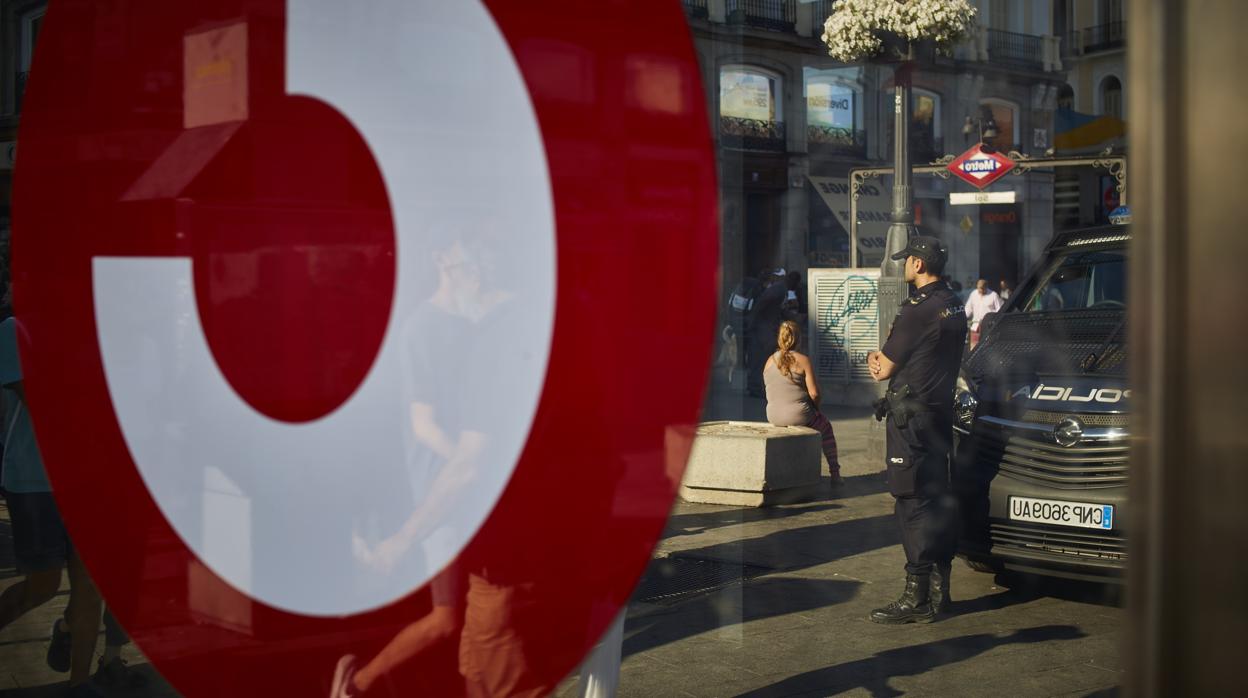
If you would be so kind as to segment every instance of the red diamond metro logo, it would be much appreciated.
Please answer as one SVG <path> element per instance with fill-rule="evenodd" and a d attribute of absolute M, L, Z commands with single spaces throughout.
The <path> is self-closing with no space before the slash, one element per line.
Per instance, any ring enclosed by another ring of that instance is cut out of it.
<path fill-rule="evenodd" d="M 1013 170 L 1015 163 L 1009 158 L 995 151 L 985 151 L 982 143 L 973 146 L 949 164 L 947 169 L 956 176 L 978 188 L 982 189 Z"/>

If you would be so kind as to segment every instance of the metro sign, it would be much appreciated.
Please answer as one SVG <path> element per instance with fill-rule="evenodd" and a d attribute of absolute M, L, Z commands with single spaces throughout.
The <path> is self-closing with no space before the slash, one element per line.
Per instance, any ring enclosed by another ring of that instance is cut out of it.
<path fill-rule="evenodd" d="M 981 189 L 986 187 L 1007 174 L 1016 166 L 1013 160 L 995 151 L 986 151 L 981 143 L 970 148 L 950 163 L 947 168 L 950 172 L 965 181 Z"/>
<path fill-rule="evenodd" d="M 365 664 L 417 623 L 427 644 L 405 644 L 370 695 L 550 692 L 625 604 L 661 532 L 677 490 L 701 406 L 705 372 L 685 369 L 706 360 L 713 331 L 718 247 L 715 163 L 697 60 L 680 5 L 663 0 L 608 3 L 380 0 L 362 4 L 332 0 L 132 1 L 101 11 L 95 0 L 60 0 L 50 5 L 26 95 L 14 191 L 13 288 L 25 390 L 55 494 L 72 537 L 114 613 L 165 677 L 186 696 L 321 695 L 350 656 Z M 679 305 L 637 299 L 637 274 L 653 280 L 646 298 L 681 298 Z M 598 41 L 603 25 L 632 38 L 624 43 Z M 677 367 L 654 389 L 655 366 Z"/>

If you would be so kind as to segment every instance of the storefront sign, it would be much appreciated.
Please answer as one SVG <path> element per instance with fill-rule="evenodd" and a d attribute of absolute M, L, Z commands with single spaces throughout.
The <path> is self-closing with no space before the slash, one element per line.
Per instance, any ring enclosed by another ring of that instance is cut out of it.
<path fill-rule="evenodd" d="M 978 188 L 982 189 L 1009 173 L 1014 167 L 1014 162 L 1007 157 L 998 152 L 985 150 L 982 144 L 976 144 L 950 163 L 947 169 L 954 175 Z"/>
<path fill-rule="evenodd" d="M 858 205 L 859 266 L 878 266 L 883 258 L 885 240 L 891 221 L 891 191 L 877 180 L 866 182 L 860 187 Z M 847 178 L 809 176 L 810 182 L 846 232 L 850 231 L 850 190 Z"/>
<path fill-rule="evenodd" d="M 950 205 L 975 205 L 997 203 L 1015 203 L 1016 199 L 1016 192 L 1012 191 L 1004 191 L 1002 192 L 954 192 L 949 194 L 949 201 Z"/>
<path fill-rule="evenodd" d="M 718 250 L 716 169 L 695 54 L 680 6 L 649 0 L 569 14 L 565 2 L 461 2 L 258 0 L 227 16 L 213 3 L 125 2 L 103 23 L 91 4 L 69 4 L 46 25 L 43 51 L 26 98 L 13 241 L 20 346 L 26 392 L 51 481 L 74 542 L 112 609 L 161 674 L 185 695 L 321 695 L 351 655 L 365 663 L 407 627 L 450 605 L 453 631 L 384 678 L 395 694 L 460 695 L 466 686 L 447 656 L 515 685 L 470 677 L 485 693 L 552 692 L 625 603 L 661 531 L 682 475 L 705 389 L 703 371 L 676 372 L 657 401 L 648 377 L 656 365 L 701 362 L 713 333 Z M 675 98 L 638 103 L 636 84 L 593 95 L 595 110 L 584 112 L 549 75 L 550 51 L 570 48 L 598 71 L 591 84 L 609 84 L 634 59 L 664 64 Z M 639 268 L 657 280 L 653 293 L 680 304 L 638 303 L 635 282 Z M 620 187 L 672 189 L 674 196 L 618 197 Z M 615 167 L 587 172 L 583 163 L 588 153 L 611 154 Z M 602 42 L 603 25 L 644 42 Z M 604 307 L 626 332 L 600 332 Z M 641 109 L 660 118 L 618 119 Z M 107 45 L 108 70 L 92 65 Z"/>

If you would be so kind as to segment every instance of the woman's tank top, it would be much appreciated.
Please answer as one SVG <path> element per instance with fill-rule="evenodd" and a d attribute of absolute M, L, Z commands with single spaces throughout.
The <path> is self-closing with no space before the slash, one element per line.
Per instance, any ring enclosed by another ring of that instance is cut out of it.
<path fill-rule="evenodd" d="M 763 373 L 767 403 L 766 411 L 768 421 L 775 426 L 803 426 L 807 424 L 814 410 L 810 397 L 806 390 L 804 373 L 793 369 L 791 377 L 785 376 L 776 365 L 777 353 L 766 365 Z"/>

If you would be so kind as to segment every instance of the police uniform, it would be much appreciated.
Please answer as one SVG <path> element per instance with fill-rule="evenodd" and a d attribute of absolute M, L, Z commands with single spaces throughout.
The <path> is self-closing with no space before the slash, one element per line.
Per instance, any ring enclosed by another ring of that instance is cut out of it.
<path fill-rule="evenodd" d="M 906 557 L 907 589 L 900 600 L 871 614 L 876 622 L 899 623 L 930 620 L 948 601 L 948 574 L 956 546 L 957 527 L 956 510 L 949 495 L 949 463 L 953 433 L 953 396 L 967 331 L 963 304 L 944 281 L 935 281 L 915 290 L 901 306 L 881 353 L 896 365 L 889 384 L 886 454 L 886 472 Z M 937 239 L 923 236 L 912 238 L 906 249 L 893 257 L 899 260 L 911 255 L 927 260 L 934 272 L 943 268 L 947 253 Z"/>

